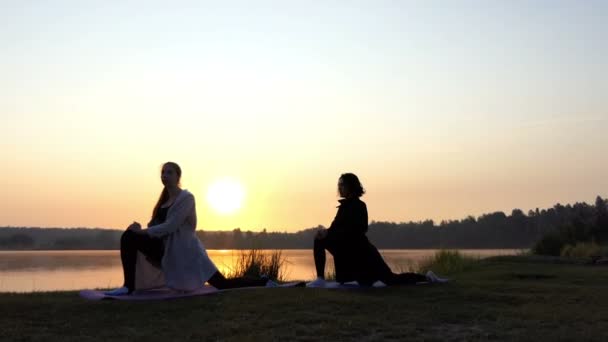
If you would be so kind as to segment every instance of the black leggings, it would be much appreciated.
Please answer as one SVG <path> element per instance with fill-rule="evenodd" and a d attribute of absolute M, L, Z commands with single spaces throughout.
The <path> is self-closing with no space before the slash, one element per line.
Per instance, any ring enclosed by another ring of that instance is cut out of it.
<path fill-rule="evenodd" d="M 135 280 L 137 253 L 138 251 L 143 253 L 151 263 L 159 267 L 164 253 L 164 246 L 162 238 L 153 237 L 143 232 L 131 230 L 127 230 L 121 235 L 120 252 L 124 275 L 124 286 L 128 288 L 131 293 L 135 287 Z"/>
<path fill-rule="evenodd" d="M 325 239 L 319 239 L 315 238 L 314 243 L 314 247 L 313 252 L 316 271 L 318 278 L 324 278 L 326 261 L 326 256 L 325 251 L 328 246 L 326 246 Z"/>
<path fill-rule="evenodd" d="M 381 275 L 375 280 L 379 280 L 388 285 L 411 285 L 420 282 L 426 282 L 427 280 L 426 276 L 418 273 L 403 273 L 397 274 L 389 271 L 388 266 L 384 266 L 382 270 L 378 270 Z M 313 252 L 317 276 L 317 277 L 324 278 L 326 259 L 325 249 L 329 251 L 333 254 L 333 249 L 327 244 L 325 239 L 314 239 L 314 248 Z M 374 282 L 367 281 L 359 281 L 364 283 L 364 285 L 370 285 Z M 376 251 L 378 258 L 382 258 L 376 250 Z"/>
<path fill-rule="evenodd" d="M 428 281 L 425 275 L 420 274 L 416 273 L 402 273 L 398 274 L 390 272 L 392 273 L 380 280 L 387 285 L 413 285 L 419 282 L 426 282 Z"/>
<path fill-rule="evenodd" d="M 153 237 L 145 233 L 132 230 L 126 230 L 122 235 L 120 249 L 124 275 L 124 286 L 128 288 L 131 293 L 135 287 L 135 280 L 137 253 L 138 251 L 143 253 L 151 263 L 159 267 L 164 253 L 164 246 L 162 238 Z M 239 278 L 227 279 L 218 271 L 208 280 L 209 284 L 219 289 L 223 289 L 258 286 L 264 286 L 268 280 L 264 279 L 259 279 Z"/>
<path fill-rule="evenodd" d="M 223 276 L 218 270 L 213 275 L 208 281 L 209 284 L 218 289 L 226 289 L 246 287 L 264 286 L 268 280 L 266 279 L 252 279 L 243 277 L 239 278 L 234 278 L 228 279 Z"/>

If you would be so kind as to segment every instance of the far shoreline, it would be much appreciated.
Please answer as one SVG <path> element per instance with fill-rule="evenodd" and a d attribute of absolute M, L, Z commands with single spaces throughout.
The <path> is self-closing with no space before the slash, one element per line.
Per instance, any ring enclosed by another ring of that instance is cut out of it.
<path fill-rule="evenodd" d="M 457 247 L 430 247 L 428 248 L 379 248 L 379 250 L 386 251 L 418 250 L 422 251 L 427 250 L 502 250 L 525 251 L 529 250 L 533 247 L 523 247 L 519 248 L 507 247 L 487 247 L 479 248 Z M 0 253 L 5 252 L 51 252 L 55 251 L 62 252 L 71 251 L 69 252 L 90 251 L 114 251 L 119 252 L 119 249 L 0 249 Z M 251 250 L 270 251 L 282 250 L 286 251 L 290 250 L 305 251 L 309 250 L 312 251 L 312 247 L 310 248 L 265 248 L 261 249 L 255 248 L 237 248 L 215 249 L 207 248 L 206 251 L 247 251 Z"/>

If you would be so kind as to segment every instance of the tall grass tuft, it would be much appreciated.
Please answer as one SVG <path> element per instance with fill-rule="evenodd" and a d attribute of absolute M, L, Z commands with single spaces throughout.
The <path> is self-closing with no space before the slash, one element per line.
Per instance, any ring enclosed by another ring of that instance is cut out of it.
<path fill-rule="evenodd" d="M 413 260 L 406 260 L 404 261 L 403 261 L 398 264 L 393 265 L 392 268 L 393 272 L 398 273 L 409 273 L 411 272 L 418 273 L 419 269 L 420 263 Z"/>
<path fill-rule="evenodd" d="M 593 241 L 589 242 L 579 242 L 573 245 L 572 244 L 568 244 L 563 247 L 560 253 L 560 255 L 564 257 L 577 258 L 586 258 L 596 256 L 600 256 L 605 253 L 605 249 L 600 246 Z"/>
<path fill-rule="evenodd" d="M 252 249 L 247 251 L 242 251 L 237 261 L 231 270 L 227 274 L 228 278 L 246 277 L 251 278 L 258 278 L 262 275 L 266 275 L 271 279 L 279 281 L 284 281 L 285 275 L 286 258 L 281 251 L 264 252 L 257 249 Z"/>
<path fill-rule="evenodd" d="M 437 274 L 446 275 L 458 273 L 470 269 L 479 261 L 479 257 L 467 256 L 456 250 L 441 250 L 436 252 L 433 256 L 423 260 L 417 266 L 418 273 L 424 273 L 429 270 L 431 270 Z"/>

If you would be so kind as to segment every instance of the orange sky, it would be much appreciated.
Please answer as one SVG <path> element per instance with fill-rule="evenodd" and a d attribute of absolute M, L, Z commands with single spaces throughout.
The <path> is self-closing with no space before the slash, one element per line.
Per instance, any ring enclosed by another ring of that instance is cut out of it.
<path fill-rule="evenodd" d="M 135 219 L 146 223 L 161 188 L 159 173 L 162 162 L 177 161 L 184 170 L 183 185 L 195 194 L 201 229 L 261 229 L 293 231 L 331 222 L 336 210 L 336 182 L 342 172 L 356 172 L 364 184 L 371 219 L 395 221 L 460 218 L 498 210 L 529 209 L 579 201 L 592 202 L 596 195 L 608 196 L 608 158 L 604 157 L 608 141 L 607 82 L 606 5 L 556 1 L 542 10 L 532 5 L 489 1 L 474 8 L 432 1 L 423 7 L 410 3 L 382 2 L 332 7 L 323 2 L 252 7 L 247 1 L 231 9 L 203 3 L 198 7 L 170 7 L 140 3 L 97 5 L 59 1 L 52 4 L 15 3 L 0 10 L 0 75 L 0 161 L 0 225 L 123 228 Z M 240 211 L 222 216 L 207 201 L 208 186 L 227 176 L 240 182 L 246 194 Z"/>

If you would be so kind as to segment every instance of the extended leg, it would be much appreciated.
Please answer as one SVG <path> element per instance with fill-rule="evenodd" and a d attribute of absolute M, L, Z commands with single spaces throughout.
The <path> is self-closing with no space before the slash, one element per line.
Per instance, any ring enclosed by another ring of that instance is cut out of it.
<path fill-rule="evenodd" d="M 416 273 L 404 273 L 398 274 L 392 273 L 384 279 L 381 279 L 385 284 L 390 285 L 413 285 L 419 282 L 424 282 L 428 281 L 427 277 L 424 275 Z"/>
<path fill-rule="evenodd" d="M 268 280 L 266 279 L 258 279 L 238 278 L 226 279 L 218 270 L 207 282 L 218 289 L 225 289 L 247 287 L 264 286 Z"/>

